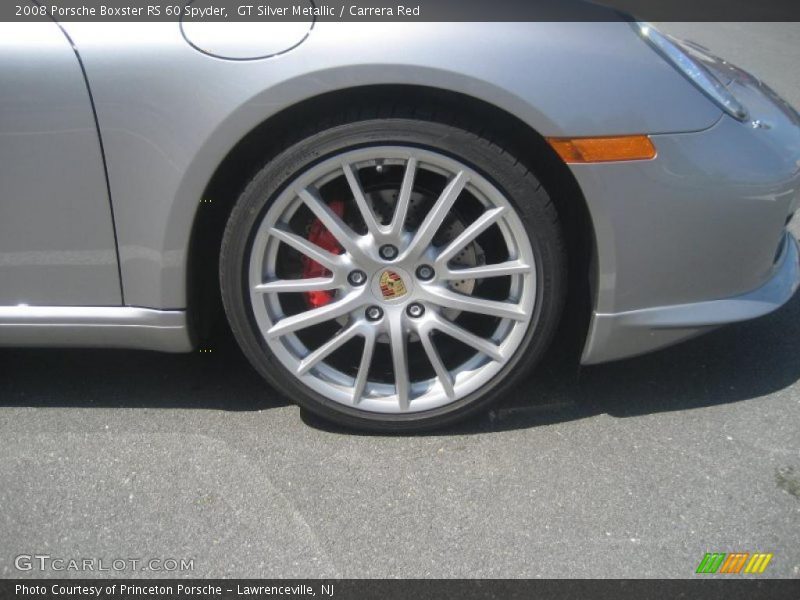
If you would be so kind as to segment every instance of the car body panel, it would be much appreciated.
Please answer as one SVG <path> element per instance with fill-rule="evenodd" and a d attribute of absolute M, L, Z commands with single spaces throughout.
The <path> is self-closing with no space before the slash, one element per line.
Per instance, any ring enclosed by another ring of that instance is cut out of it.
<path fill-rule="evenodd" d="M 104 149 L 117 235 L 122 288 L 126 306 L 111 310 L 120 297 L 96 295 L 97 310 L 63 310 L 58 294 L 49 297 L 54 309 L 23 307 L 0 310 L 0 344 L 75 345 L 124 346 L 127 334 L 132 347 L 184 352 L 192 347 L 192 333 L 187 321 L 189 240 L 210 179 L 237 143 L 262 123 L 301 102 L 331 92 L 378 85 L 411 85 L 451 91 L 500 107 L 546 138 L 650 134 L 658 152 L 655 160 L 570 166 L 587 204 L 595 237 L 597 274 L 592 321 L 582 361 L 588 364 L 634 355 L 684 339 L 723 322 L 758 316 L 781 305 L 793 292 L 799 279 L 796 246 L 785 234 L 786 219 L 798 206 L 800 135 L 795 112 L 755 79 L 725 66 L 725 81 L 750 108 L 752 121 L 742 123 L 728 116 L 638 37 L 627 21 L 588 23 L 392 23 L 318 23 L 303 43 L 278 55 L 258 60 L 228 60 L 199 50 L 184 40 L 178 23 L 63 23 L 80 55 L 91 91 Z M 80 207 L 80 193 L 71 191 L 62 199 Z M 91 180 L 98 183 L 103 158 L 94 153 L 97 165 Z M 58 335 L 46 336 L 47 326 L 58 330 Z"/>
<path fill-rule="evenodd" d="M 122 303 L 111 210 L 98 134 L 85 81 L 75 52 L 59 27 L 51 22 L 0 24 L 0 160 L 0 305 L 117 305 Z"/>
<path fill-rule="evenodd" d="M 740 71 L 730 84 L 750 111 L 749 119 L 743 123 L 725 115 L 715 126 L 703 132 L 652 136 L 659 155 L 652 161 L 594 165 L 572 165 L 573 172 L 587 196 L 597 243 L 598 279 L 594 314 L 582 361 L 589 364 L 640 354 L 701 333 L 714 325 L 756 317 L 782 305 L 794 291 L 798 274 L 792 263 L 793 239 L 786 231 L 787 219 L 797 210 L 800 199 L 800 119 L 795 110 L 757 80 Z M 788 248 L 789 259 L 782 259 L 781 249 Z M 706 316 L 710 310 L 717 314 L 710 322 Z"/>
<path fill-rule="evenodd" d="M 601 23 L 501 23 L 414 24 L 392 23 L 317 23 L 309 39 L 289 53 L 258 61 L 231 61 L 207 56 L 184 42 L 177 23 L 151 23 L 143 27 L 127 23 L 64 24 L 80 51 L 95 98 L 99 123 L 103 133 L 119 240 L 122 277 L 127 303 L 154 308 L 185 308 L 187 250 L 193 222 L 203 193 L 216 168 L 240 139 L 269 117 L 304 100 L 330 91 L 380 84 L 410 84 L 450 90 L 481 99 L 512 113 L 543 135 L 587 135 L 701 130 L 719 120 L 720 111 L 637 37 L 626 22 Z M 613 55 L 615 67 L 606 67 Z"/>
<path fill-rule="evenodd" d="M 757 130 L 726 116 L 712 129 L 699 133 L 652 136 L 659 155 L 651 161 L 572 165 L 572 170 L 585 193 L 595 228 L 599 271 L 596 310 L 602 313 L 622 312 L 657 306 L 689 303 L 738 295 L 756 289 L 770 277 L 778 245 L 782 237 L 786 219 L 796 205 L 800 176 L 800 135 L 786 145 L 770 131 Z"/>

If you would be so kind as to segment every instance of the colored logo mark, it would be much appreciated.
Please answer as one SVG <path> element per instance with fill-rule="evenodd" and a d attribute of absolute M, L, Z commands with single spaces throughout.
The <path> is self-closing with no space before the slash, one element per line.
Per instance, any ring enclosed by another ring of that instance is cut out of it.
<path fill-rule="evenodd" d="M 730 574 L 748 573 L 750 574 L 763 573 L 774 555 L 771 553 L 746 553 L 739 552 L 735 553 L 706 553 L 697 568 L 696 573 L 703 574 L 711 574 L 715 573 Z"/>
<path fill-rule="evenodd" d="M 382 297 L 388 300 L 400 297 L 406 294 L 407 291 L 404 283 L 401 277 L 395 272 L 390 270 L 386 270 L 382 274 L 379 281 Z"/>

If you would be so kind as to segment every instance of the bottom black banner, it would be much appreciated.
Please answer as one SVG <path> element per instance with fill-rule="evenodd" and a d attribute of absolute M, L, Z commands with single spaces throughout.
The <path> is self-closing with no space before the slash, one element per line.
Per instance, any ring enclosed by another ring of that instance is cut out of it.
<path fill-rule="evenodd" d="M 213 598 L 226 599 L 253 599 L 276 598 L 295 600 L 314 598 L 344 600 L 381 599 L 446 600 L 494 599 L 505 600 L 534 598 L 538 600 L 595 599 L 624 600 L 628 598 L 646 598 L 650 600 L 686 598 L 700 598 L 704 600 L 767 599 L 800 599 L 800 580 L 711 580 L 698 578 L 694 580 L 444 580 L 182 580 L 156 579 L 125 580 L 95 579 L 71 580 L 0 580 L 0 598 L 77 599 L 94 598 L 114 600 L 157 600 Z"/>

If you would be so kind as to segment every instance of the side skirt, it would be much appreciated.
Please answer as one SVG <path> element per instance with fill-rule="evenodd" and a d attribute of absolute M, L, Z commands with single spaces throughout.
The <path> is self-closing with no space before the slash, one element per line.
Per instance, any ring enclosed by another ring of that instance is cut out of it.
<path fill-rule="evenodd" d="M 0 306 L 0 347 L 77 347 L 141 349 L 168 352 L 190 352 L 194 347 L 187 324 L 186 311 L 169 311 L 132 307 L 68 307 L 22 306 Z"/>

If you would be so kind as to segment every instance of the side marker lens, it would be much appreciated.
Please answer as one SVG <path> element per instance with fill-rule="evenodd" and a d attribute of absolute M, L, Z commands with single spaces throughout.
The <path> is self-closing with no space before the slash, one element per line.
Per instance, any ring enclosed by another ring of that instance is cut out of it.
<path fill-rule="evenodd" d="M 618 161 L 649 160 L 656 157 L 656 150 L 650 138 L 645 135 L 581 138 L 547 138 L 548 142 L 551 146 L 566 163 L 588 163 Z"/>

